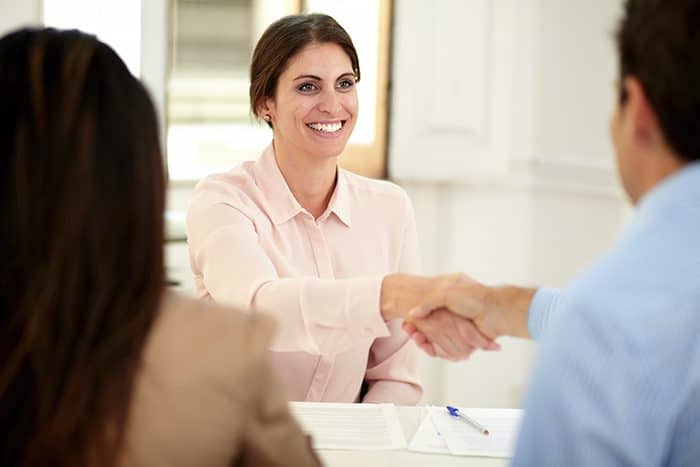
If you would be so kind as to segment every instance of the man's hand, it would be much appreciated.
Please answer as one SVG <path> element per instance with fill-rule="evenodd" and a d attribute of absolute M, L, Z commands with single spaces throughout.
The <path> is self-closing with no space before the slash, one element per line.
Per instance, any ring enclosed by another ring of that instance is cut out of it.
<path fill-rule="evenodd" d="M 434 310 L 445 308 L 458 315 L 473 321 L 481 333 L 492 339 L 505 335 L 520 337 L 530 337 L 527 325 L 528 314 L 531 301 L 536 289 L 508 286 L 488 287 L 464 275 L 459 275 L 456 280 L 452 281 L 446 289 L 432 290 L 426 294 L 420 304 L 412 310 L 408 317 L 409 321 L 428 317 Z"/>
<path fill-rule="evenodd" d="M 466 277 L 461 274 L 454 274 L 426 277 L 402 274 L 392 274 L 385 277 L 382 284 L 381 299 L 381 311 L 385 320 L 400 318 L 410 321 L 414 326 L 413 339 L 423 339 L 419 346 L 431 355 L 451 360 L 465 360 L 475 349 L 500 350 L 499 345 L 476 329 L 474 323 L 446 310 L 441 310 L 431 314 L 432 310 L 424 314 L 431 315 L 425 319 L 411 318 L 408 313 L 423 306 L 427 297 L 436 302 L 446 302 L 448 292 L 459 281 Z"/>
<path fill-rule="evenodd" d="M 418 306 L 412 309 L 409 315 L 409 319 L 420 319 L 429 317 L 433 311 L 444 308 L 464 318 L 484 324 L 496 324 L 494 323 L 484 323 L 484 316 L 487 309 L 487 303 L 488 287 L 463 274 L 459 274 L 444 288 L 432 289 L 425 293 Z M 492 338 L 498 337 L 499 333 L 496 329 L 485 328 L 480 326 L 482 332 Z"/>
<path fill-rule="evenodd" d="M 465 354 L 455 354 L 455 346 L 445 348 L 447 336 L 454 336 L 454 330 L 448 329 L 442 324 L 438 324 L 438 318 L 433 319 L 437 311 L 446 309 L 455 314 L 472 322 L 481 337 L 485 337 L 491 341 L 502 335 L 508 335 L 520 337 L 529 337 L 527 323 L 529 308 L 535 289 L 508 286 L 500 287 L 488 287 L 464 275 L 460 275 L 444 288 L 429 291 L 418 306 L 413 309 L 404 325 L 404 329 L 419 347 L 430 355 L 451 359 Z M 480 342 L 471 335 L 467 343 L 471 345 Z M 417 324 L 421 322 L 429 323 L 422 326 Z M 442 329 L 443 338 L 438 330 Z"/>
<path fill-rule="evenodd" d="M 429 355 L 436 356 L 449 360 L 456 361 L 467 359 L 477 348 L 487 350 L 500 350 L 500 345 L 479 332 L 472 321 L 457 315 L 445 309 L 433 311 L 429 317 L 422 319 L 415 319 L 411 322 L 404 322 L 403 328 L 411 337 L 417 345 Z"/>

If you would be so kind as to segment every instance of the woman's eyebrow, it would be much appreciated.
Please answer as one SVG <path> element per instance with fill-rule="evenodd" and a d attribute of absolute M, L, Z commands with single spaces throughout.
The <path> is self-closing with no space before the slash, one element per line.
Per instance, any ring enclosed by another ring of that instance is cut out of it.
<path fill-rule="evenodd" d="M 315 75 L 307 74 L 302 74 L 304 75 L 300 75 L 293 79 L 294 81 L 302 79 L 311 79 L 319 81 L 323 81 L 324 80 L 320 77 Z M 336 79 L 336 80 L 348 76 L 354 77 L 356 75 L 352 72 L 345 72 L 340 75 Z"/>
<path fill-rule="evenodd" d="M 336 79 L 340 79 L 346 77 L 352 77 L 354 78 L 356 76 L 355 73 L 351 72 L 346 72 L 342 74 Z"/>
<path fill-rule="evenodd" d="M 320 77 L 313 75 L 300 75 L 295 78 L 294 79 L 294 80 L 305 79 L 311 79 L 319 81 L 323 81 L 322 80 Z"/>

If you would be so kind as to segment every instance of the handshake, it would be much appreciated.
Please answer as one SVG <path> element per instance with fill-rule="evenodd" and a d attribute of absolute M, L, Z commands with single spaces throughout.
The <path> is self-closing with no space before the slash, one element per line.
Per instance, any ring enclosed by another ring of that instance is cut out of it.
<path fill-rule="evenodd" d="M 421 349 L 429 355 L 455 361 L 468 358 L 476 349 L 491 350 L 500 350 L 500 345 L 494 340 L 501 336 L 529 337 L 527 324 L 529 308 L 535 289 L 507 286 L 487 286 L 476 281 L 463 274 L 452 274 L 427 277 L 403 274 L 386 275 L 382 283 L 380 305 L 384 320 L 404 319 L 403 329 Z"/>

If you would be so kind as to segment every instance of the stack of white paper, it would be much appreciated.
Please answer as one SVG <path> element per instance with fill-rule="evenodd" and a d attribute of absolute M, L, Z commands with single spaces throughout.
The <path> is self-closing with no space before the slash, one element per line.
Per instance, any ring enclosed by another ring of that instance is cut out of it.
<path fill-rule="evenodd" d="M 297 418 L 305 431 L 312 435 L 314 449 L 369 450 L 381 450 L 402 449 L 406 447 L 406 443 L 395 406 L 391 404 L 314 403 L 310 402 L 290 402 L 290 409 Z"/>
<path fill-rule="evenodd" d="M 488 429 L 489 435 L 485 435 L 463 420 L 450 415 L 444 407 L 430 407 L 427 414 L 410 443 L 408 449 L 414 451 L 468 456 L 511 457 L 517 435 L 522 414 L 522 410 L 512 409 L 475 409 L 459 408 L 460 412 L 476 420 Z"/>

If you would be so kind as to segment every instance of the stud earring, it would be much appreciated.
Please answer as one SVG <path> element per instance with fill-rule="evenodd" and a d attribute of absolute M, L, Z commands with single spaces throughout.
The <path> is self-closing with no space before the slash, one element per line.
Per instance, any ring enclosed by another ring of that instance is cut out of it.
<path fill-rule="evenodd" d="M 269 114 L 265 114 L 263 117 L 263 118 L 266 122 L 270 122 L 271 120 L 271 116 Z"/>

